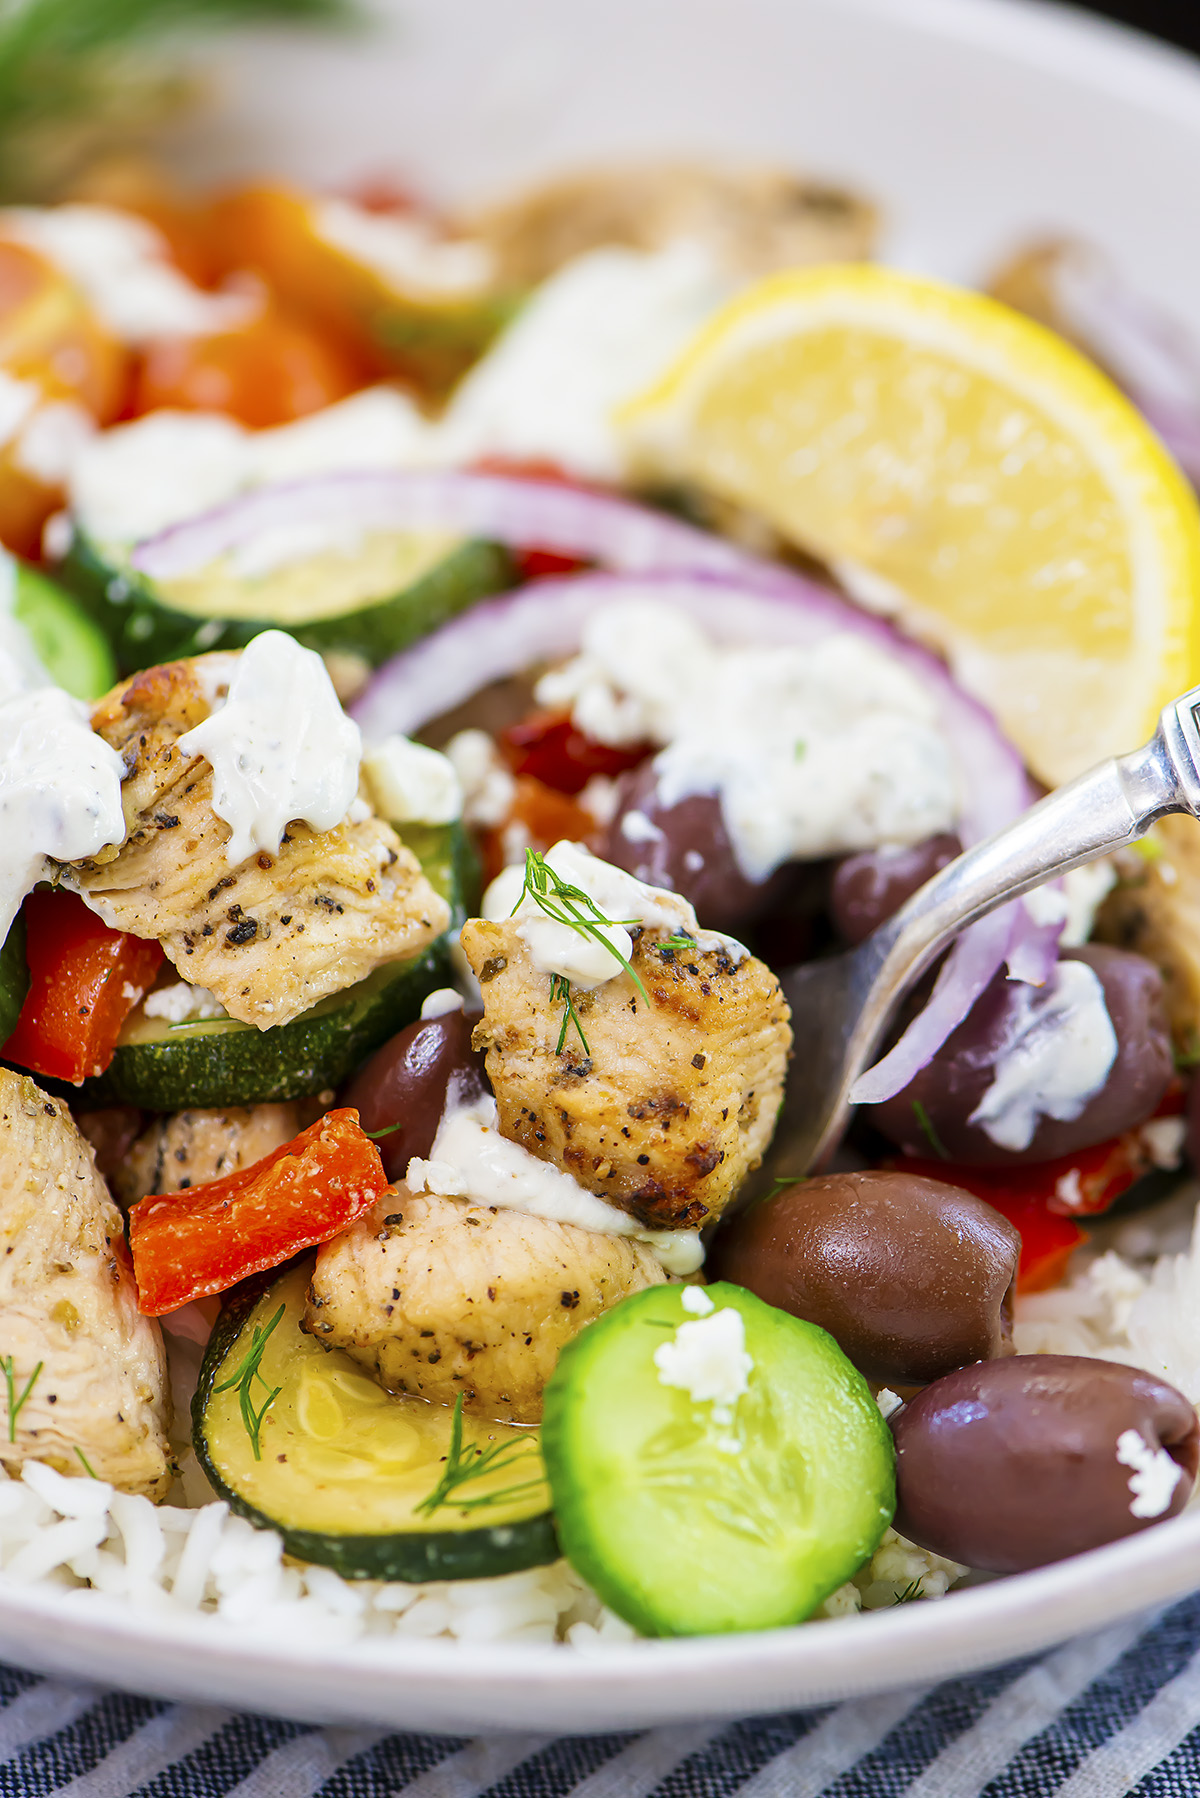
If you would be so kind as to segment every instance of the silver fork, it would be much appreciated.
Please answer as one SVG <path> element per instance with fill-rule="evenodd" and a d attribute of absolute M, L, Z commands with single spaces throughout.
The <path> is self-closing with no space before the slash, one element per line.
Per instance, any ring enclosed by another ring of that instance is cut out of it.
<path fill-rule="evenodd" d="M 799 1177 L 824 1164 L 843 1134 L 850 1114 L 850 1090 L 875 1054 L 901 999 L 961 930 L 997 908 L 1053 878 L 1137 841 L 1156 820 L 1176 811 L 1200 817 L 1200 690 L 1198 686 L 1164 708 L 1155 736 L 1142 749 L 1108 761 L 1043 799 L 1006 829 L 969 850 L 936 875 L 854 951 L 798 967 L 783 976 L 782 985 L 791 1007 L 795 1047 L 777 1133 L 754 1189 L 788 1175 Z"/>

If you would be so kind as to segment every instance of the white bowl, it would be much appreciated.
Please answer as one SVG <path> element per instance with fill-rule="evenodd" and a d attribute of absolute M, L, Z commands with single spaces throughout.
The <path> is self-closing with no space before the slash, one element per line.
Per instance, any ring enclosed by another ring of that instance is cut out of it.
<path fill-rule="evenodd" d="M 1200 202 L 1200 64 L 1081 15 L 1019 0 L 404 0 L 386 7 L 387 32 L 366 42 L 248 40 L 226 67 L 222 116 L 180 152 L 213 176 L 274 167 L 320 182 L 389 169 L 454 198 L 482 195 L 567 163 L 647 152 L 698 151 L 771 158 L 850 180 L 878 196 L 888 215 L 892 259 L 971 281 L 1036 228 L 1073 228 L 1117 253 L 1148 290 L 1186 315 L 1200 311 L 1200 235 L 1184 227 Z M 260 1643 L 201 1617 L 164 1620 L 47 1589 L 0 1592 L 0 1656 L 44 1669 L 169 1696 L 302 1717 L 460 1732 L 509 1728 L 552 1732 L 635 1727 L 796 1707 L 960 1673 L 1050 1645 L 1200 1587 L 1200 1512 L 1092 1554 L 931 1603 L 768 1634 L 635 1646 L 596 1653 L 414 1641 L 328 1650 L 320 1642 Z"/>

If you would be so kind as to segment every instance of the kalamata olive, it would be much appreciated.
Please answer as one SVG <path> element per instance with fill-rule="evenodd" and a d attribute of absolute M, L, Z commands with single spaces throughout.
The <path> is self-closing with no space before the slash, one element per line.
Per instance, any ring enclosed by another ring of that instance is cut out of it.
<path fill-rule="evenodd" d="M 416 1021 L 387 1042 L 359 1070 L 344 1091 L 338 1103 L 358 1109 L 362 1130 L 373 1133 L 399 1126 L 377 1141 L 389 1181 L 403 1179 L 410 1157 L 428 1157 L 444 1110 L 450 1101 L 466 1102 L 488 1091 L 482 1055 L 471 1048 L 471 1032 L 483 1013 L 454 1010 L 433 1018 Z"/>
<path fill-rule="evenodd" d="M 859 944 L 880 924 L 893 915 L 908 898 L 963 851 L 958 837 L 948 833 L 936 835 L 910 847 L 887 847 L 855 854 L 841 861 L 834 871 L 830 900 L 831 916 L 839 933 L 849 944 Z"/>
<path fill-rule="evenodd" d="M 1186 1104 L 1186 1132 L 1185 1145 L 1187 1157 L 1193 1170 L 1200 1170 L 1200 1075 L 1194 1075 L 1189 1086 Z"/>
<path fill-rule="evenodd" d="M 599 854 L 646 883 L 676 891 L 691 902 L 703 927 L 736 932 L 759 916 L 783 889 L 787 873 L 782 870 L 761 883 L 752 882 L 741 873 L 723 819 L 717 794 L 693 794 L 668 807 L 658 797 L 654 767 L 648 764 L 622 779 L 618 805 Z"/>
<path fill-rule="evenodd" d="M 1035 991 L 1008 980 L 1002 969 L 967 1017 L 925 1069 L 895 1097 L 870 1109 L 870 1122 L 907 1153 L 927 1158 L 940 1154 L 950 1161 L 976 1165 L 1024 1165 L 1057 1158 L 1119 1135 L 1153 1115 L 1174 1072 L 1161 973 L 1149 960 L 1132 952 L 1100 945 L 1065 951 L 1062 960 L 1084 962 L 1099 978 L 1118 1046 L 1116 1058 L 1102 1087 L 1073 1118 L 1039 1117 L 1029 1143 L 1021 1148 L 1005 1147 L 971 1118 L 992 1085 L 996 1065 L 1023 1007 L 1042 1003 Z"/>
<path fill-rule="evenodd" d="M 742 1285 L 770 1304 L 825 1328 L 868 1379 L 891 1385 L 921 1385 L 965 1363 L 1012 1353 L 1012 1300 L 1021 1242 L 1015 1227 L 983 1201 L 951 1185 L 903 1172 L 871 1171 L 825 1175 L 780 1191 L 734 1218 L 716 1237 L 708 1259 L 709 1276 Z"/>
<path fill-rule="evenodd" d="M 898 1505 L 894 1527 L 918 1545 L 972 1567 L 1008 1573 L 1036 1567 L 1132 1534 L 1182 1510 L 1192 1490 L 1200 1454 L 1200 1427 L 1193 1407 L 1179 1391 L 1151 1374 L 1125 1365 L 1076 1356 L 1028 1355 L 961 1368 L 930 1385 L 890 1417 L 897 1450 Z"/>

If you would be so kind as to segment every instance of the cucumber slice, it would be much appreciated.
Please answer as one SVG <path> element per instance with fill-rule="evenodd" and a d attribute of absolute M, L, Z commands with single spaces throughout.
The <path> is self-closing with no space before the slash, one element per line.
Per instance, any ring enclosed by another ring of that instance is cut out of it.
<path fill-rule="evenodd" d="M 445 935 L 419 956 L 380 967 L 359 984 L 326 998 L 291 1023 L 263 1032 L 229 1017 L 174 1024 L 162 1018 L 148 1018 L 140 1005 L 128 1016 L 106 1073 L 83 1084 L 87 1099 L 99 1103 L 123 1102 L 155 1111 L 251 1104 L 302 1097 L 339 1087 L 366 1057 L 418 1016 L 425 996 L 450 982 L 449 940 Z M 464 895 L 469 889 L 473 854 L 461 823 L 447 826 L 403 826 L 397 832 L 417 856 L 429 881 L 451 906 L 452 928 L 465 916 Z"/>
<path fill-rule="evenodd" d="M 797 1623 L 868 1560 L 891 1520 L 895 1503 L 893 1440 L 864 1380 L 825 1331 L 769 1306 L 739 1287 L 721 1282 L 705 1289 L 716 1308 L 731 1307 L 741 1315 L 753 1368 L 729 1421 L 660 1378 L 653 1355 L 679 1325 L 694 1321 L 681 1302 L 686 1288 L 663 1285 L 632 1296 L 583 1330 L 563 1351 L 545 1393 L 542 1444 L 563 1552 L 611 1608 L 646 1635 L 687 1635 L 763 1629 Z"/>
<path fill-rule="evenodd" d="M 25 950 L 25 927 L 23 918 L 19 912 L 0 950 L 0 1051 L 15 1027 L 28 992 L 29 978 Z"/>
<path fill-rule="evenodd" d="M 196 574 L 156 583 L 132 571 L 121 552 L 100 546 L 78 533 L 59 572 L 113 646 L 122 673 L 210 650 L 240 648 L 266 628 L 281 628 L 311 648 L 358 655 L 374 666 L 487 595 L 512 583 L 512 565 L 506 551 L 496 545 L 431 533 L 405 533 L 381 530 L 367 533 L 351 554 L 334 548 L 275 566 L 257 575 L 239 573 L 228 556 Z"/>
<path fill-rule="evenodd" d="M 227 1301 L 210 1340 L 193 1403 L 193 1440 L 198 1458 L 214 1490 L 251 1523 L 279 1531 L 290 1554 L 333 1567 L 346 1578 L 416 1581 L 476 1578 L 512 1572 L 556 1560 L 559 1554 L 536 1436 L 526 1428 L 463 1417 L 461 1449 L 469 1467 L 476 1450 L 502 1445 L 495 1467 L 464 1483 L 430 1514 L 418 1508 L 436 1489 L 447 1465 L 455 1419 L 452 1409 L 386 1393 L 343 1351 L 328 1351 L 300 1328 L 313 1257 L 307 1256 L 284 1272 L 246 1283 Z M 239 1372 L 256 1343 L 264 1342 L 257 1373 L 245 1393 L 255 1416 L 276 1387 L 258 1432 L 258 1457 L 244 1416 Z"/>
<path fill-rule="evenodd" d="M 116 661 L 104 634 L 72 596 L 36 570 L 18 564 L 14 615 L 27 633 L 42 664 L 57 683 L 78 699 L 96 699 L 115 685 L 117 675 Z"/>

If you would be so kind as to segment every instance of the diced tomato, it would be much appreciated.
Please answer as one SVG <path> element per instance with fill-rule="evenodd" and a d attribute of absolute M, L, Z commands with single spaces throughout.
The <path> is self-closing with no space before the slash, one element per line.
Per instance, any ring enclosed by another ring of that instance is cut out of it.
<path fill-rule="evenodd" d="M 591 846 L 597 835 L 596 817 L 570 797 L 527 774 L 517 778 L 513 803 L 506 823 L 483 834 L 481 848 L 485 882 L 493 879 L 510 859 L 508 837 L 515 826 L 522 843 L 544 852 L 560 840 L 580 841 Z"/>
<path fill-rule="evenodd" d="M 1054 1191 L 1054 1182 L 1046 1177 L 1045 1170 L 1058 1163 L 1006 1169 L 968 1167 L 937 1160 L 905 1157 L 891 1160 L 886 1165 L 961 1188 L 988 1202 L 1014 1225 L 1023 1240 L 1017 1280 L 1020 1291 L 1033 1292 L 1053 1286 L 1061 1279 L 1073 1250 L 1085 1239 L 1085 1234 L 1073 1220 L 1051 1209 L 1049 1201 Z"/>
<path fill-rule="evenodd" d="M 517 775 L 528 775 L 561 793 L 576 796 L 596 774 L 613 779 L 643 762 L 655 749 L 648 741 L 624 747 L 605 745 L 575 728 L 569 716 L 562 713 L 538 713 L 502 731 L 497 744 Z"/>
<path fill-rule="evenodd" d="M 372 1206 L 388 1184 L 378 1148 L 361 1130 L 356 1110 L 341 1109 L 326 1114 L 296 1138 L 250 1166 L 227 1177 L 172 1194 L 147 1196 L 129 1212 L 129 1235 L 141 1312 L 154 1317 L 229 1288 L 251 1275 L 282 1264 L 302 1250 L 335 1237 Z"/>
<path fill-rule="evenodd" d="M 135 377 L 132 404 L 135 415 L 165 408 L 228 413 L 253 429 L 281 425 L 312 413 L 348 396 L 363 384 L 363 372 L 337 343 L 274 306 L 267 306 L 259 317 L 241 328 L 202 337 L 161 339 L 145 348 Z"/>
<path fill-rule="evenodd" d="M 592 492 L 604 491 L 599 486 L 576 477 L 558 464 L 548 460 L 522 460 L 493 456 L 482 458 L 472 465 L 477 472 L 498 474 L 514 478 L 553 483 Z M 578 572 L 593 565 L 589 560 L 535 545 L 512 551 L 512 559 L 519 583 Z"/>
<path fill-rule="evenodd" d="M 108 928 L 76 895 L 61 890 L 31 893 L 24 905 L 30 987 L 14 1031 L 3 1046 L 4 1058 L 32 1071 L 74 1083 L 103 1072 L 110 1063 L 123 1022 L 152 983 L 164 958 L 160 945 Z"/>
<path fill-rule="evenodd" d="M 585 560 L 549 549 L 533 548 L 511 552 L 518 583 L 522 584 L 538 579 L 564 575 L 579 572 L 591 565 Z"/>

